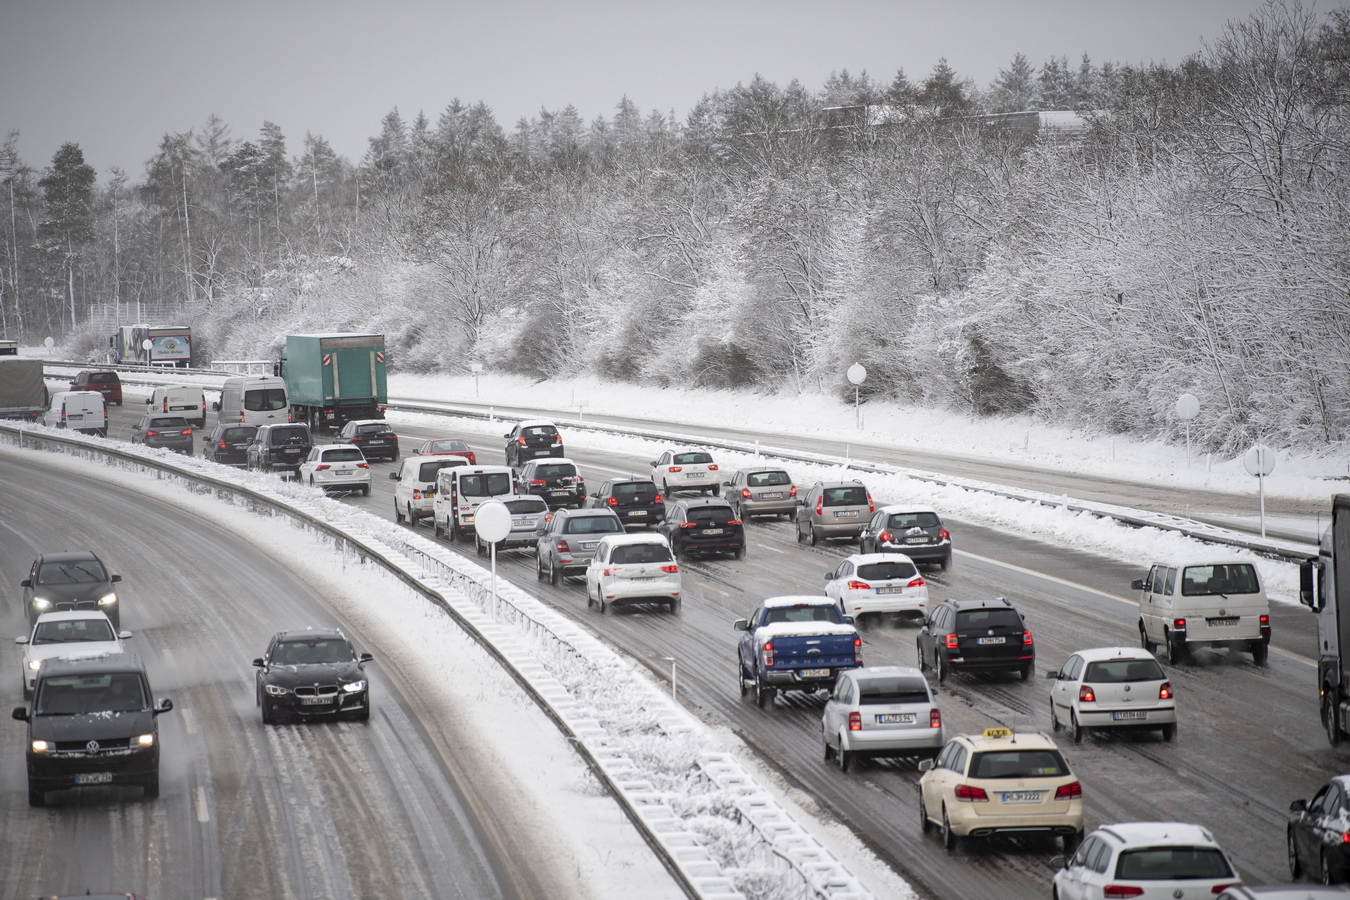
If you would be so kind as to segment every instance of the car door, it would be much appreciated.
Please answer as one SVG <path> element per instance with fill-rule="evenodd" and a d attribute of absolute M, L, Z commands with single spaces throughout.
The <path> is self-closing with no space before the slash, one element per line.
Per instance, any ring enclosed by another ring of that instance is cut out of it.
<path fill-rule="evenodd" d="M 748 620 L 749 626 L 746 631 L 741 633 L 738 644 L 738 654 L 743 670 L 753 676 L 757 671 L 757 664 L 754 641 L 754 634 L 757 622 L 759 622 L 763 614 L 763 607 L 754 610 Z"/>
<path fill-rule="evenodd" d="M 1335 784 L 1331 783 L 1322 787 L 1291 824 L 1298 855 L 1305 869 L 1313 870 L 1320 865 L 1321 841 L 1321 823 L 1327 798 Z"/>
<path fill-rule="evenodd" d="M 939 606 L 929 618 L 927 623 L 920 627 L 917 637 L 918 656 L 920 664 L 933 660 L 933 637 L 941 628 L 947 612 L 945 607 Z"/>
<path fill-rule="evenodd" d="M 1073 702 L 1078 690 L 1077 673 L 1081 673 L 1084 663 L 1083 658 L 1075 654 L 1069 657 L 1058 672 L 1058 678 L 1052 682 L 1051 695 L 1052 702 L 1061 721 L 1068 721 Z"/>
<path fill-rule="evenodd" d="M 834 746 L 834 741 L 842 728 L 842 724 L 852 703 L 853 683 L 851 678 L 846 675 L 841 675 L 834 690 L 826 703 L 823 714 L 822 730 L 826 744 Z"/>
<path fill-rule="evenodd" d="M 597 550 L 586 569 L 586 581 L 587 597 L 589 598 L 593 589 L 597 596 L 601 596 L 601 574 L 604 567 L 608 562 L 612 547 L 601 545 Z"/>
<path fill-rule="evenodd" d="M 1161 625 L 1158 619 L 1152 587 L 1155 577 L 1163 567 L 1152 566 L 1148 575 L 1143 581 L 1142 589 L 1139 593 L 1140 618 L 1144 625 L 1146 635 L 1156 643 L 1161 643 L 1163 638 Z"/>
<path fill-rule="evenodd" d="M 1314 871 L 1320 871 L 1320 860 L 1322 849 L 1327 848 L 1329 853 L 1334 853 L 1344 840 L 1343 804 L 1345 799 L 1339 784 L 1333 782 L 1327 785 L 1316 815 L 1310 820 L 1310 851 L 1309 858 L 1310 868 Z"/>

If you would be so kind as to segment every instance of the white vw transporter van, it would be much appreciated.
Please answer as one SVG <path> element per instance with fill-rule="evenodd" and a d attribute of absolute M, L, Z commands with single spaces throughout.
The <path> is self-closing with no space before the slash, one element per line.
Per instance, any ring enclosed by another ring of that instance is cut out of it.
<path fill-rule="evenodd" d="M 1262 588 L 1255 565 L 1248 561 L 1230 559 L 1219 561 L 1176 561 L 1153 565 L 1147 578 L 1133 581 L 1132 587 L 1137 593 L 1140 613 L 1139 626 L 1142 647 L 1151 651 L 1158 645 L 1165 647 L 1169 664 L 1176 664 L 1194 647 L 1200 645 L 1218 645 L 1251 653 L 1257 665 L 1264 664 L 1267 658 L 1271 633 L 1269 604 Z"/>

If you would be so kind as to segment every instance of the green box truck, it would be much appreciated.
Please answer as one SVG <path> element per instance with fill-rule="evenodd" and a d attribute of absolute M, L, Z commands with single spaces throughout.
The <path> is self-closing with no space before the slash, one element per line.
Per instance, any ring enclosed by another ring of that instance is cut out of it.
<path fill-rule="evenodd" d="M 384 335 L 343 333 L 288 335 L 277 373 L 285 380 L 293 421 L 308 423 L 312 431 L 341 426 L 350 420 L 383 418 L 387 401 L 387 383 Z"/>

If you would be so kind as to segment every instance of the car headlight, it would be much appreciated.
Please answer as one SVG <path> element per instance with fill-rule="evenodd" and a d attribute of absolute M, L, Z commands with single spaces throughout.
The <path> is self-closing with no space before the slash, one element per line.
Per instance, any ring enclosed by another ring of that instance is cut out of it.
<path fill-rule="evenodd" d="M 52 607 L 52 603 L 50 600 L 40 597 L 34 597 L 31 604 L 37 609 L 44 610 Z"/>
<path fill-rule="evenodd" d="M 31 660 L 28 664 L 28 669 L 35 671 L 39 669 L 42 663 L 42 660 Z"/>
<path fill-rule="evenodd" d="M 286 688 L 278 685 L 270 684 L 263 686 L 267 694 L 274 696 L 284 696 L 291 692 Z"/>
<path fill-rule="evenodd" d="M 115 592 L 111 592 L 98 599 L 98 606 L 109 606 L 115 604 L 118 600 L 117 594 Z"/>
<path fill-rule="evenodd" d="M 31 742 L 31 750 L 35 753 L 46 753 L 50 748 L 48 741 L 39 740 L 35 740 Z"/>
<path fill-rule="evenodd" d="M 365 690 L 367 686 L 367 680 L 357 680 L 343 685 L 343 690 L 347 692 L 357 692 Z"/>
<path fill-rule="evenodd" d="M 154 745 L 155 741 L 155 735 L 151 733 L 139 735 L 136 739 L 136 744 L 141 747 L 149 747 Z"/>

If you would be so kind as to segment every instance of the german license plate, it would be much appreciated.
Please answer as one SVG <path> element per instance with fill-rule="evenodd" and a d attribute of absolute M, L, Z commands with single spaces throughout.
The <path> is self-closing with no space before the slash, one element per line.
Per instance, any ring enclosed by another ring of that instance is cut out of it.
<path fill-rule="evenodd" d="M 632 582 L 652 582 L 656 580 L 655 576 L 631 576 L 628 580 Z"/>
<path fill-rule="evenodd" d="M 177 406 L 172 406 L 169 408 L 173 411 L 192 410 L 196 407 L 189 405 L 179 405 Z"/>
<path fill-rule="evenodd" d="M 582 550 L 592 550 L 596 546 L 598 542 L 585 542 L 578 544 Z"/>
<path fill-rule="evenodd" d="M 324 705 L 329 704 L 334 701 L 334 696 L 325 696 L 303 697 L 299 698 L 302 705 Z"/>
<path fill-rule="evenodd" d="M 924 544 L 928 543 L 930 539 L 926 536 L 921 537 L 910 537 L 905 539 L 905 544 Z"/>
<path fill-rule="evenodd" d="M 876 717 L 878 724 L 915 724 L 915 714 L 911 713 L 904 713 L 902 714 L 880 714 Z"/>
<path fill-rule="evenodd" d="M 1113 720 L 1142 720 L 1146 719 L 1146 711 L 1117 711 L 1112 714 Z"/>
<path fill-rule="evenodd" d="M 335 474 L 342 476 L 349 476 L 354 474 L 354 470 L 350 469 L 340 469 L 335 471 Z"/>
<path fill-rule="evenodd" d="M 833 515 L 837 518 L 858 518 L 858 510 L 844 510 L 842 511 L 835 511 Z"/>
<path fill-rule="evenodd" d="M 1224 626 L 1234 626 L 1240 623 L 1240 617 L 1225 617 L 1223 618 L 1211 618 L 1207 619 L 1207 625 L 1211 627 Z"/>
<path fill-rule="evenodd" d="M 529 518 L 514 518 L 513 521 L 514 526 L 525 526 L 533 524 L 533 520 Z"/>
<path fill-rule="evenodd" d="M 901 593 L 904 589 L 900 587 L 879 587 L 875 589 L 877 594 L 892 594 Z"/>
<path fill-rule="evenodd" d="M 80 785 L 107 784 L 112 783 L 112 772 L 99 772 L 97 773 L 84 773 L 75 775 L 75 784 Z"/>
<path fill-rule="evenodd" d="M 800 670 L 800 676 L 804 678 L 825 678 L 830 676 L 830 669 L 826 668 L 818 668 L 816 669 L 804 669 Z"/>
<path fill-rule="evenodd" d="M 67 420 L 82 420 L 85 415 L 81 414 L 72 413 L 67 415 Z"/>
<path fill-rule="evenodd" d="M 783 494 L 780 492 L 773 492 L 769 493 L 760 493 L 760 500 L 777 500 L 783 498 Z"/>
<path fill-rule="evenodd" d="M 558 497 L 567 496 L 569 492 L 565 490 L 555 490 L 550 492 L 551 496 Z"/>
<path fill-rule="evenodd" d="M 982 645 L 1001 645 L 1006 643 L 1006 637 L 999 636 L 997 637 L 983 637 L 977 639 L 977 644 Z"/>
<path fill-rule="evenodd" d="M 1005 803 L 1037 803 L 1041 802 L 1042 796 L 1042 792 L 1036 791 L 1020 791 L 1018 792 L 1002 792 L 1002 801 Z"/>
<path fill-rule="evenodd" d="M 700 473 L 686 473 L 686 479 L 695 478 L 700 478 L 704 476 Z"/>
<path fill-rule="evenodd" d="M 648 515 L 648 510 L 630 510 L 627 515 L 636 516 L 644 516 Z"/>
<path fill-rule="evenodd" d="M 722 534 L 726 531 L 721 528 L 714 528 L 710 529 L 705 529 L 701 532 L 705 535 L 718 535 Z"/>

